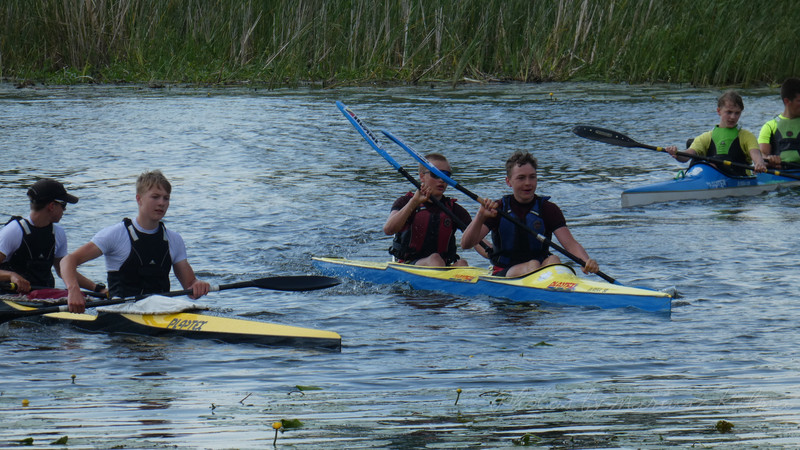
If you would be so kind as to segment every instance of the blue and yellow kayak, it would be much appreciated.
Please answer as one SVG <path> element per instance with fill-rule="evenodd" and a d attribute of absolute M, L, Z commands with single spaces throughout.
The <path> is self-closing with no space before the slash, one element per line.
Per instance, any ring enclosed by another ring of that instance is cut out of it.
<path fill-rule="evenodd" d="M 325 275 L 342 277 L 382 284 L 406 283 L 415 289 L 439 291 L 457 295 L 468 296 L 484 295 L 514 301 L 600 308 L 618 308 L 631 307 L 654 312 L 670 311 L 672 297 L 667 293 L 647 289 L 630 287 L 578 277 L 571 267 L 560 264 L 545 267 L 524 276 L 512 278 L 492 276 L 487 269 L 472 267 L 436 267 L 416 266 L 397 263 L 358 261 L 339 258 L 313 257 L 313 265 Z"/>
<path fill-rule="evenodd" d="M 756 176 L 730 176 L 723 173 L 714 167 L 706 163 L 697 163 L 674 179 L 650 185 L 625 190 L 621 196 L 622 207 L 630 207 L 662 202 L 707 199 L 738 196 L 752 196 L 775 190 L 781 187 L 800 186 L 800 180 L 792 178 L 763 173 Z M 800 174 L 800 172 L 793 171 L 786 173 Z"/>

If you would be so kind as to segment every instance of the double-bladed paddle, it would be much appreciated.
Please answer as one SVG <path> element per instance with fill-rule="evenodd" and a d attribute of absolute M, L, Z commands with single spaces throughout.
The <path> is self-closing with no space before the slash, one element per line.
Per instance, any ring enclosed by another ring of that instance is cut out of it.
<path fill-rule="evenodd" d="M 623 134 L 612 130 L 594 126 L 579 125 L 572 128 L 573 133 L 584 138 L 619 146 L 633 148 L 640 148 L 658 151 L 665 151 L 664 147 L 642 144 Z M 677 151 L 676 155 L 727 166 L 737 167 L 754 170 L 754 167 L 746 164 L 702 156 L 690 153 Z M 800 180 L 800 175 L 783 173 L 781 171 L 768 169 L 766 173 Z"/>
<path fill-rule="evenodd" d="M 390 156 L 386 150 L 382 148 L 377 138 L 354 112 L 340 101 L 336 101 L 336 106 L 373 149 L 379 154 L 402 175 L 418 189 L 422 188 L 419 181 L 410 174 L 394 159 Z M 434 204 L 452 219 L 457 228 L 462 231 L 466 228 L 466 225 L 457 217 L 453 211 L 446 207 L 437 198 L 428 197 Z M 479 244 L 488 252 L 491 248 L 482 240 Z"/>
<path fill-rule="evenodd" d="M 208 291 L 214 292 L 231 289 L 253 287 L 265 289 L 288 291 L 307 291 L 328 288 L 338 285 L 340 281 L 336 278 L 324 276 L 310 275 L 306 276 L 279 276 L 262 278 L 253 280 L 219 285 L 212 285 Z M 68 312 L 68 305 L 58 305 L 26 310 L 0 311 L 0 323 L 24 317 L 61 312 Z M 143 299 L 151 295 L 157 295 L 172 297 L 192 294 L 191 288 L 184 290 L 153 294 L 147 294 L 129 298 L 116 298 L 85 303 L 85 307 L 89 308 L 119 304 Z M 13 290 L 17 288 L 10 282 L 7 286 Z"/>
<path fill-rule="evenodd" d="M 48 286 L 30 285 L 30 292 L 37 291 L 44 291 L 45 296 L 50 293 L 47 291 L 66 291 L 65 289 L 46 287 Z M 11 291 L 17 291 L 18 285 L 14 283 L 10 282 L 0 282 L 0 290 Z M 97 298 L 108 298 L 109 295 L 94 291 L 83 290 L 81 291 L 85 296 L 89 296 Z M 39 298 L 52 298 L 50 297 L 36 297 Z"/>
<path fill-rule="evenodd" d="M 456 189 L 462 192 L 480 204 L 484 200 L 440 171 L 422 155 L 410 147 L 397 137 L 387 130 L 381 130 L 387 137 L 409 153 L 413 157 L 434 174 Z M 586 265 L 585 261 L 536 231 L 520 220 L 502 209 L 498 209 L 498 213 L 505 218 L 532 235 L 545 245 L 555 249 L 582 266 Z M 595 274 L 611 283 L 616 283 L 615 279 L 598 270 Z"/>

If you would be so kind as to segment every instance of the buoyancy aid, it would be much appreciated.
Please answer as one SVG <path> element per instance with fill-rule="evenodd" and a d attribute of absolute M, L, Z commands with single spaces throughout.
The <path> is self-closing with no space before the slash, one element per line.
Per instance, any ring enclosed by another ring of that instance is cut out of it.
<path fill-rule="evenodd" d="M 741 147 L 739 136 L 740 127 L 726 128 L 717 126 L 712 131 L 710 144 L 706 154 L 707 157 L 715 159 L 743 164 L 748 164 L 744 151 Z M 747 176 L 748 174 L 745 168 L 733 166 L 726 166 L 718 165 L 718 169 L 729 173 L 736 176 Z M 693 164 L 697 162 L 702 162 L 699 160 L 693 160 Z"/>
<path fill-rule="evenodd" d="M 534 259 L 542 259 L 550 254 L 547 247 L 533 235 L 501 216 L 498 229 L 492 232 L 493 249 L 490 260 L 494 266 L 506 268 Z M 532 207 L 525 217 L 525 224 L 538 233 L 550 239 L 552 234 L 552 230 L 547 230 L 543 219 L 540 215 L 542 204 L 551 197 L 545 196 L 541 197 L 537 196 Z M 513 214 L 510 203 L 513 195 L 507 195 L 502 198 L 502 207 L 508 214 Z"/>
<path fill-rule="evenodd" d="M 168 292 L 170 288 L 169 276 L 172 265 L 172 260 L 169 248 L 168 236 L 163 222 L 159 222 L 159 229 L 156 233 L 150 234 L 138 232 L 129 218 L 125 218 L 123 222 L 128 233 L 131 249 L 128 257 L 118 271 L 108 271 L 108 288 L 112 297 L 131 297 L 146 294 Z"/>
<path fill-rule="evenodd" d="M 411 261 L 426 257 L 434 253 L 439 253 L 448 265 L 458 260 L 455 238 L 455 225 L 449 215 L 431 202 L 426 202 L 419 206 L 414 212 L 412 221 L 396 234 L 389 252 L 398 259 L 402 261 Z M 440 203 L 452 212 L 457 200 L 450 198 L 442 197 Z M 407 196 L 414 196 L 410 192 Z"/>
<path fill-rule="evenodd" d="M 22 228 L 23 236 L 19 247 L 10 258 L 5 260 L 0 266 L 4 270 L 14 271 L 29 281 L 31 285 L 42 286 L 51 288 L 56 285 L 52 271 L 56 243 L 54 227 L 52 223 L 44 227 L 36 227 L 27 220 L 19 216 L 14 216 L 5 225 L 15 222 Z"/>
<path fill-rule="evenodd" d="M 800 118 L 787 119 L 779 116 L 775 118 L 776 124 L 776 128 L 775 132 L 771 137 L 770 142 L 772 149 L 772 154 L 781 156 L 781 162 L 800 163 Z"/>

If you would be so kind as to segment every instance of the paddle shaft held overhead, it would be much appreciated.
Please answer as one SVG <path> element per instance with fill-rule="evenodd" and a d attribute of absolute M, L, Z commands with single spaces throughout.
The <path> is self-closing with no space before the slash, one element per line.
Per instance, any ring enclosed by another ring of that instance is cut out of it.
<path fill-rule="evenodd" d="M 405 150 L 429 170 L 445 181 L 454 188 L 462 192 L 477 202 L 483 204 L 483 199 L 440 171 L 424 157 L 390 132 L 386 130 L 381 130 L 388 138 Z M 503 217 L 535 237 L 544 244 L 558 251 L 583 267 L 587 265 L 585 261 L 536 231 L 529 227 L 525 223 L 502 209 L 498 209 L 498 213 Z M 610 283 L 616 283 L 616 280 L 601 271 L 597 271 L 596 274 Z"/>
<path fill-rule="evenodd" d="M 336 102 L 337 107 L 353 126 L 370 145 L 374 149 L 402 175 L 418 189 L 422 188 L 420 182 L 408 172 L 393 158 L 388 153 L 380 144 L 374 134 L 352 110 L 341 102 Z M 466 228 L 466 224 L 457 217 L 453 211 L 443 205 L 441 201 L 433 197 L 429 197 L 429 200 L 433 202 L 436 206 L 451 218 L 458 229 L 462 231 Z M 478 243 L 489 253 L 490 247 L 484 242 Z"/>

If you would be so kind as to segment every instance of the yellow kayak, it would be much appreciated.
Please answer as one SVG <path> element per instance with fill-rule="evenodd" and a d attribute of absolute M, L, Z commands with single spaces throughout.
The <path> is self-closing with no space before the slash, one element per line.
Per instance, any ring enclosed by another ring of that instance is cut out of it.
<path fill-rule="evenodd" d="M 235 317 L 218 315 L 206 311 L 199 310 L 169 314 L 140 314 L 108 312 L 98 312 L 97 314 L 61 312 L 50 313 L 42 316 L 25 317 L 25 320 L 43 320 L 65 322 L 79 329 L 87 331 L 159 336 L 181 336 L 191 338 L 209 339 L 232 343 L 250 343 L 270 345 L 283 345 L 340 349 L 341 345 L 341 336 L 335 332 L 277 324 Z M 16 311 L 35 310 L 37 305 L 22 301 L 26 297 L 9 296 L 0 300 L 0 311 Z"/>
<path fill-rule="evenodd" d="M 577 276 L 574 270 L 568 266 L 560 264 L 548 266 L 523 276 L 513 278 L 492 276 L 488 269 L 473 267 L 436 267 L 418 266 L 389 262 L 376 262 L 349 260 L 341 258 L 314 257 L 313 265 L 324 274 L 384 284 L 389 283 L 408 283 L 412 288 L 439 291 L 460 295 L 484 295 L 516 301 L 602 308 L 616 308 L 631 307 L 649 311 L 670 311 L 672 298 L 668 293 L 592 280 Z"/>

